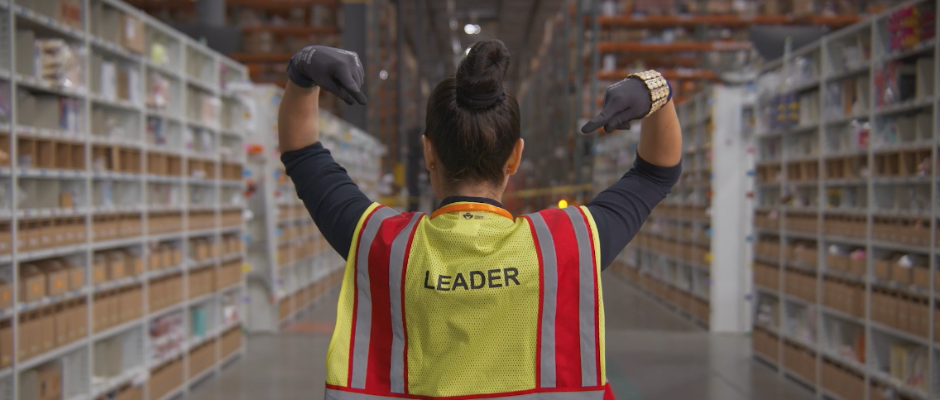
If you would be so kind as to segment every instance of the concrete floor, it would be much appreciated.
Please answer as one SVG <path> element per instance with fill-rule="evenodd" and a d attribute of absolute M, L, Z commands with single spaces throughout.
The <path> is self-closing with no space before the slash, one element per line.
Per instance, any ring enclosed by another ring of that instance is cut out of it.
<path fill-rule="evenodd" d="M 802 400 L 815 398 L 809 390 L 779 376 L 768 367 L 750 358 L 750 340 L 744 336 L 709 334 L 670 312 L 612 274 L 605 274 L 604 289 L 607 318 L 607 374 L 618 400 L 647 400 L 693 398 L 701 400 Z M 249 340 L 247 356 L 225 369 L 221 376 L 206 381 L 195 388 L 186 400 L 250 400 L 265 399 L 288 400 L 323 400 L 324 362 L 332 325 L 335 318 L 335 302 L 325 301 L 288 332 L 272 335 L 255 335 Z"/>

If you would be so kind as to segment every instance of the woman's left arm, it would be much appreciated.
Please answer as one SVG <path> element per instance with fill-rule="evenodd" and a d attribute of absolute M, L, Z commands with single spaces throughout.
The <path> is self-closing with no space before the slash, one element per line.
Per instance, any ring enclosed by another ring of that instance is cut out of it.
<path fill-rule="evenodd" d="M 597 195 L 587 206 L 595 220 L 600 243 L 602 269 L 610 265 L 617 256 L 641 228 L 655 206 L 668 195 L 681 174 L 681 163 L 682 135 L 674 104 L 671 98 L 671 87 L 658 73 L 648 74 L 644 73 L 611 85 L 605 93 L 604 107 L 598 115 L 582 128 L 582 132 L 592 132 L 603 126 L 608 133 L 618 129 L 629 129 L 631 121 L 642 119 L 641 133 L 634 167 L 617 182 Z"/>

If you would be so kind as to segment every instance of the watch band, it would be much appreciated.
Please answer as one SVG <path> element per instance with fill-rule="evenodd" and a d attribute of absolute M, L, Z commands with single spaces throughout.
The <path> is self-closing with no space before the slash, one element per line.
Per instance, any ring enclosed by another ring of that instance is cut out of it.
<path fill-rule="evenodd" d="M 630 74 L 627 78 L 636 78 L 641 80 L 646 85 L 650 92 L 652 104 L 650 110 L 643 118 L 647 117 L 661 108 L 668 102 L 671 97 L 671 87 L 658 71 L 653 70 Z"/>

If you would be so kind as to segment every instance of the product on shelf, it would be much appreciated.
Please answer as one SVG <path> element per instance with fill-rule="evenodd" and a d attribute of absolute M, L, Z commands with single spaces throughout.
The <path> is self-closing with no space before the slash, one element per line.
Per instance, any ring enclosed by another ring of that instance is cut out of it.
<path fill-rule="evenodd" d="M 20 264 L 19 302 L 32 302 L 41 300 L 46 297 L 53 297 L 62 295 L 72 291 L 76 291 L 84 288 L 84 267 L 80 265 L 71 258 L 53 258 Z M 9 293 L 5 293 L 7 298 Z"/>
<path fill-rule="evenodd" d="M 35 308 L 19 313 L 17 358 L 20 362 L 25 361 L 65 345 L 85 338 L 87 334 L 87 310 L 84 298 L 81 299 L 58 303 L 40 308 Z M 2 340 L 5 332 L 2 327 L 0 330 L 0 340 Z"/>
<path fill-rule="evenodd" d="M 151 370 L 151 377 L 148 383 L 148 398 L 153 399 L 161 399 L 166 395 L 179 387 L 183 384 L 184 375 L 183 360 L 179 358 L 158 366 Z"/>
<path fill-rule="evenodd" d="M 887 15 L 885 23 L 888 36 L 886 43 L 889 51 L 896 51 L 908 49 L 935 37 L 936 33 L 936 22 L 935 4 L 931 2 L 923 2 L 914 6 L 904 7 Z"/>
<path fill-rule="evenodd" d="M 183 279 L 181 274 L 175 274 L 170 276 L 149 280 L 149 310 L 156 311 L 164 309 L 178 304 L 184 300 L 183 295 Z"/>
<path fill-rule="evenodd" d="M 61 362 L 57 361 L 53 361 L 36 368 L 22 372 L 19 377 L 19 390 L 17 394 L 19 399 L 32 399 L 37 400 L 60 399 L 63 395 L 63 374 Z"/>
<path fill-rule="evenodd" d="M 140 318 L 143 314 L 143 293 L 142 286 L 135 286 L 127 287 L 96 293 L 93 303 L 93 313 L 94 317 L 92 331 L 96 333 L 115 326 Z"/>
<path fill-rule="evenodd" d="M 220 353 L 222 358 L 227 357 L 236 352 L 242 347 L 242 330 L 238 327 L 233 327 L 232 329 L 224 333 L 223 334 L 220 340 Z"/>
<path fill-rule="evenodd" d="M 172 314 L 160 317 L 150 322 L 149 331 L 151 342 L 151 353 L 148 359 L 155 360 L 162 360 L 177 354 L 184 348 L 186 336 L 184 329 L 182 314 L 178 313 Z"/>

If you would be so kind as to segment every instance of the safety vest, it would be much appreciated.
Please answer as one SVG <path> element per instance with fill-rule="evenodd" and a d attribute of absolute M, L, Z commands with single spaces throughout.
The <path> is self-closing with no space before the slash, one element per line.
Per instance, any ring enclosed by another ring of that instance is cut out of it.
<path fill-rule="evenodd" d="M 604 317 L 600 276 L 600 255 L 596 226 L 587 207 L 554 209 L 516 218 L 501 208 L 479 203 L 458 203 L 442 208 L 430 216 L 420 213 L 400 213 L 374 203 L 360 219 L 351 246 L 339 299 L 337 322 L 328 352 L 326 399 L 341 400 L 400 399 L 445 399 L 606 400 L 614 398 L 605 375 Z"/>

